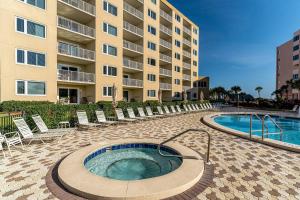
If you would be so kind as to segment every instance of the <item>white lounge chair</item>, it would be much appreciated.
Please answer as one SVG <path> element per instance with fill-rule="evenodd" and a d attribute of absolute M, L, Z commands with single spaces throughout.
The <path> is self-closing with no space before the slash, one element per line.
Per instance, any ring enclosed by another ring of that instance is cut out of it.
<path fill-rule="evenodd" d="M 168 107 L 169 106 L 163 106 L 163 107 L 165 111 L 166 115 L 168 115 L 172 116 L 173 114 L 173 116 L 177 114 L 175 113 L 171 113 Z"/>
<path fill-rule="evenodd" d="M 171 115 L 165 114 L 167 113 L 164 113 L 161 106 L 157 106 L 157 108 L 159 115 L 166 117 Z"/>
<path fill-rule="evenodd" d="M 202 111 L 202 109 L 197 105 L 199 104 L 195 104 L 195 106 L 198 111 Z"/>
<path fill-rule="evenodd" d="M 88 120 L 87 114 L 86 111 L 77 111 L 78 125 L 79 127 L 90 128 L 94 128 L 99 127 L 102 125 L 100 124 L 94 123 L 90 123 Z"/>
<path fill-rule="evenodd" d="M 181 114 L 185 114 L 186 112 L 184 110 L 183 112 L 179 105 L 176 105 L 177 112 Z"/>
<path fill-rule="evenodd" d="M 124 114 L 122 110 L 123 109 L 117 109 L 115 110 L 118 120 L 118 121 L 127 122 L 135 122 L 138 120 L 136 119 L 125 118 Z"/>
<path fill-rule="evenodd" d="M 12 155 L 10 147 L 13 146 L 17 146 L 15 145 L 21 144 L 22 148 L 23 149 L 24 149 L 23 145 L 22 140 L 18 132 L 12 132 L 4 134 L 3 133 L 2 135 L 0 131 L 0 151 L 1 149 L 4 157 L 5 157 L 5 153 L 3 148 L 2 143 L 5 143 L 6 144 L 10 154 L 10 156 Z M 9 135 L 9 138 L 5 136 L 8 135 Z"/>
<path fill-rule="evenodd" d="M 57 138 L 57 137 L 61 137 L 61 134 L 45 133 L 47 134 L 33 134 L 32 130 L 29 127 L 25 121 L 22 117 L 18 117 L 20 118 L 14 118 L 13 121 L 15 124 L 19 132 L 23 138 L 23 140 L 29 141 L 29 144 L 27 145 L 30 145 L 32 141 L 36 141 L 38 140 L 42 142 L 42 143 L 46 143 L 43 141 L 48 140 L 53 140 Z"/>
<path fill-rule="evenodd" d="M 188 104 L 187 107 L 190 112 L 195 112 L 192 108 L 190 104 Z"/>
<path fill-rule="evenodd" d="M 162 115 L 158 114 L 154 115 L 150 106 L 147 106 L 146 109 L 148 116 L 162 117 L 164 117 L 164 115 Z"/>
<path fill-rule="evenodd" d="M 185 112 L 188 112 L 186 113 L 192 112 L 188 109 L 187 105 L 184 104 L 183 107 Z"/>
<path fill-rule="evenodd" d="M 133 109 L 131 108 L 127 108 L 127 111 L 130 119 L 143 120 L 145 120 L 145 118 L 141 117 L 137 117 L 135 114 Z"/>
<path fill-rule="evenodd" d="M 200 111 L 198 110 L 197 110 L 194 104 L 191 104 L 191 107 L 194 112 Z"/>
<path fill-rule="evenodd" d="M 108 121 L 106 118 L 104 111 L 100 110 L 97 110 L 95 111 L 97 119 L 97 123 L 104 125 L 115 125 L 119 123 L 116 121 Z"/>
<path fill-rule="evenodd" d="M 293 109 L 290 111 L 294 112 L 298 112 L 297 111 L 299 107 L 298 105 L 294 105 Z"/>
<path fill-rule="evenodd" d="M 158 117 L 154 115 L 150 116 L 148 114 L 148 117 L 145 113 L 143 108 L 142 107 L 138 107 L 137 109 L 140 117 L 151 119 L 154 119 Z"/>
<path fill-rule="evenodd" d="M 172 113 L 177 114 L 175 115 L 183 114 L 181 113 L 176 111 L 175 107 L 172 105 L 170 107 Z"/>
<path fill-rule="evenodd" d="M 52 129 L 49 130 L 47 126 L 43 120 L 40 115 L 33 115 L 32 118 L 35 124 L 36 124 L 36 128 L 38 129 L 39 133 L 43 134 L 52 133 L 61 134 L 60 139 L 65 135 L 68 133 L 70 133 L 75 130 L 74 129 L 68 128 Z"/>
<path fill-rule="evenodd" d="M 207 110 L 207 108 L 203 105 L 205 104 L 200 104 L 200 108 L 203 110 Z"/>

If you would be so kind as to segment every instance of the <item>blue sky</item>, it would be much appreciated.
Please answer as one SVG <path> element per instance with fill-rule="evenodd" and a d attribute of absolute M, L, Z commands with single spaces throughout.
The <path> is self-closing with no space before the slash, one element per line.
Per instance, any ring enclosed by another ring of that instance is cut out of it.
<path fill-rule="evenodd" d="M 211 87 L 223 86 L 227 89 L 234 85 L 239 85 L 246 92 L 256 96 L 254 89 L 258 85 L 263 87 L 262 95 L 265 97 L 270 97 L 270 95 L 275 89 L 276 53 L 276 47 L 292 38 L 293 33 L 300 28 L 300 14 L 299 10 L 300 4 L 300 0 L 168 0 L 171 3 L 200 26 L 200 75 L 208 75 L 211 79 Z"/>

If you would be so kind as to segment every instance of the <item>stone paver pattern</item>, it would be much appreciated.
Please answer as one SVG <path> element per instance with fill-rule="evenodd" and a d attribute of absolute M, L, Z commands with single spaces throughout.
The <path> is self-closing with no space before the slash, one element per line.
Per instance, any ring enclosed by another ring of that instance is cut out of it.
<path fill-rule="evenodd" d="M 0 200 L 17 200 L 26 199 L 30 200 L 57 199 L 48 189 L 45 182 L 45 177 L 51 166 L 52 166 L 63 157 L 90 143 L 95 143 L 107 140 L 111 140 L 123 138 L 153 138 L 163 140 L 168 138 L 184 130 L 191 128 L 201 128 L 210 132 L 212 137 L 211 146 L 211 155 L 210 159 L 214 169 L 214 174 L 213 183 L 205 190 L 196 197 L 199 199 L 224 199 L 228 200 L 245 199 L 253 200 L 254 199 L 271 200 L 275 199 L 290 200 L 300 199 L 300 154 L 289 152 L 246 140 L 209 128 L 200 122 L 200 118 L 209 112 L 202 112 L 136 123 L 87 131 L 78 131 L 74 134 L 66 136 L 58 143 L 54 141 L 50 143 L 42 144 L 32 144 L 25 147 L 25 151 L 20 149 L 13 148 L 13 156 L 5 159 L 0 155 Z M 190 133 L 175 140 L 195 150 L 204 156 L 206 152 L 207 140 L 206 135 L 195 132 Z"/>

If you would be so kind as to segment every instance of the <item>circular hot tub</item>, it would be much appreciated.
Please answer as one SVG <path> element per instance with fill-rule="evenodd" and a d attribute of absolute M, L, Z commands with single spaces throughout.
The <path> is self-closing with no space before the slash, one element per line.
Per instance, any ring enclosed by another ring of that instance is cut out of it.
<path fill-rule="evenodd" d="M 200 180 L 204 170 L 204 163 L 199 154 L 194 151 L 175 142 L 171 142 L 166 145 L 161 147 L 161 155 L 158 151 L 157 148 L 160 141 L 152 140 L 121 140 L 117 141 L 99 144 L 94 144 L 81 149 L 67 156 L 60 164 L 58 168 L 58 176 L 59 180 L 67 190 L 79 196 L 89 199 L 159 199 L 171 197 L 181 193 L 190 188 Z M 188 160 L 180 156 L 189 156 Z"/>

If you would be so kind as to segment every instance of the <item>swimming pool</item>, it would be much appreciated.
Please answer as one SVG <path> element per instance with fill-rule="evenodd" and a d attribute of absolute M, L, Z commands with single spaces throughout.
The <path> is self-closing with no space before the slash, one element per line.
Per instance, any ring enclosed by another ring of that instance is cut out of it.
<path fill-rule="evenodd" d="M 295 145 L 300 145 L 300 119 L 294 118 L 275 116 L 271 116 L 275 121 L 283 130 L 283 135 L 282 142 L 284 142 Z M 218 116 L 214 117 L 214 122 L 220 125 L 239 131 L 250 134 L 250 114 L 223 114 Z M 251 134 L 262 137 L 262 125 L 261 121 L 257 118 L 253 116 L 253 123 L 252 130 L 257 130 Z M 270 119 L 266 119 L 265 123 L 270 133 L 279 132 L 279 129 L 272 123 Z M 275 135 L 269 134 L 267 138 L 280 141 L 280 135 Z M 268 134 L 265 134 L 265 138 L 266 136 Z"/>

